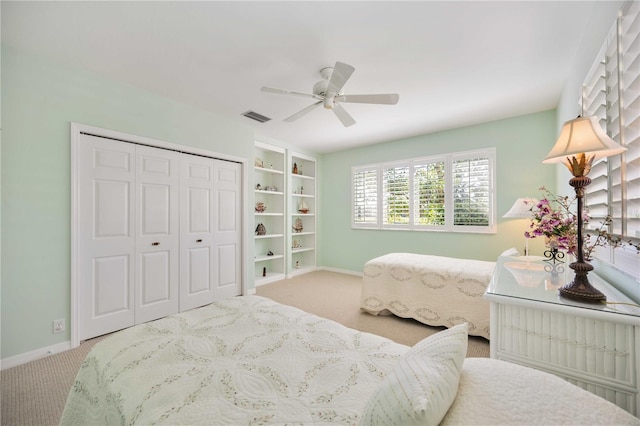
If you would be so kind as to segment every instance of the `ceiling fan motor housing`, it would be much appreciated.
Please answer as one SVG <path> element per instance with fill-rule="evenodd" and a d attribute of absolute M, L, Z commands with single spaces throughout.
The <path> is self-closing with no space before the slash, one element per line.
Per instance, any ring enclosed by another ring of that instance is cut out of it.
<path fill-rule="evenodd" d="M 323 96 L 325 95 L 328 88 L 328 84 L 329 84 L 328 80 L 321 80 L 314 84 L 313 89 L 313 94 L 316 95 Z"/>

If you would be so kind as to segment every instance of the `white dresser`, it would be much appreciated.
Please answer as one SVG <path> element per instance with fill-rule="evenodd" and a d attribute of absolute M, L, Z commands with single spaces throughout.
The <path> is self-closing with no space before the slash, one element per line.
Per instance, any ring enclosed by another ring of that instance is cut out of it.
<path fill-rule="evenodd" d="M 614 403 L 635 415 L 640 416 L 640 369 L 638 358 L 640 350 L 640 307 L 628 305 L 634 303 L 594 273 L 588 275 L 590 282 L 607 296 L 607 302 L 620 302 L 629 304 L 586 304 L 560 298 L 557 289 L 573 278 L 573 272 L 567 264 L 562 264 L 554 270 L 552 264 L 543 261 L 538 257 L 514 257 L 504 256 L 499 258 L 491 281 L 484 296 L 491 303 L 490 320 L 490 345 L 491 357 L 505 360 L 547 371 L 563 378 Z"/>

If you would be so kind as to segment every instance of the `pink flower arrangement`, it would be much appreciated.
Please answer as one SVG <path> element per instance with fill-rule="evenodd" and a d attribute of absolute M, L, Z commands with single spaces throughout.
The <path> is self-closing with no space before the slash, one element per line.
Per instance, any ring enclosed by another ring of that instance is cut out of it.
<path fill-rule="evenodd" d="M 525 238 L 546 237 L 548 246 L 565 251 L 570 254 L 575 255 L 577 251 L 577 218 L 570 208 L 574 200 L 566 196 L 556 196 L 550 193 L 545 187 L 539 188 L 546 196 L 531 208 L 532 218 L 530 226 L 530 230 L 525 232 Z M 583 218 L 587 221 L 587 217 L 583 212 Z"/>
<path fill-rule="evenodd" d="M 577 252 L 577 215 L 570 209 L 575 199 L 564 196 L 556 196 L 544 187 L 538 188 L 546 196 L 531 208 L 532 218 L 529 228 L 525 233 L 525 238 L 533 238 L 544 236 L 547 240 L 547 246 L 565 251 L 569 254 L 576 256 Z M 591 260 L 595 248 L 599 246 L 609 246 L 614 248 L 627 245 L 635 249 L 640 254 L 640 244 L 631 240 L 625 240 L 621 235 L 610 234 L 607 230 L 612 220 L 608 215 L 600 224 L 599 228 L 583 233 L 583 248 L 584 260 Z M 589 223 L 588 209 L 584 209 L 582 216 L 585 225 Z"/>

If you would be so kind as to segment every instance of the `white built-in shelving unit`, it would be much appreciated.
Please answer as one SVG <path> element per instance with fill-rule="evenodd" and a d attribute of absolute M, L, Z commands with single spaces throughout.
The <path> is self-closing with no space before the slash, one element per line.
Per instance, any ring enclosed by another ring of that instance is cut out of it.
<path fill-rule="evenodd" d="M 282 148 L 259 142 L 255 142 L 255 176 L 254 189 L 256 205 L 254 209 L 254 242 L 255 285 L 257 286 L 285 278 L 286 274 L 286 261 L 287 251 L 285 241 L 287 233 L 285 228 L 286 224 L 285 179 L 286 151 Z M 266 235 L 257 235 L 258 224 L 263 224 L 266 229 Z M 264 211 L 259 211 L 258 203 L 263 203 Z"/>
<path fill-rule="evenodd" d="M 290 153 L 289 157 L 288 172 L 289 177 L 288 184 L 289 200 L 288 207 L 288 237 L 289 253 L 287 269 L 289 277 L 317 269 L 316 256 L 316 245 L 317 215 L 318 207 L 316 177 L 317 168 L 315 158 L 300 153 Z M 296 229 L 297 222 L 302 224 L 302 229 Z M 307 207 L 306 213 L 303 207 Z"/>

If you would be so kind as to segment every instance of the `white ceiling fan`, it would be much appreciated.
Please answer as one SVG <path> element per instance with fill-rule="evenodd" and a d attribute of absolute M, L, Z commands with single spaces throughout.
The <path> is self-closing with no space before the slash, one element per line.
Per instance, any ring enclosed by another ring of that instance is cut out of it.
<path fill-rule="evenodd" d="M 267 87 L 262 87 L 261 91 L 272 93 L 299 96 L 311 98 L 318 100 L 318 101 L 285 119 L 286 122 L 292 122 L 300 118 L 321 105 L 325 108 L 332 110 L 345 127 L 355 124 L 355 121 L 340 104 L 340 102 L 355 103 L 382 104 L 387 104 L 392 105 L 397 104 L 399 98 L 399 94 L 380 94 L 346 95 L 342 93 L 342 89 L 356 68 L 341 62 L 336 62 L 334 67 L 326 67 L 321 69 L 320 73 L 323 79 L 313 86 L 313 94 L 309 94 L 286 90 Z"/>

